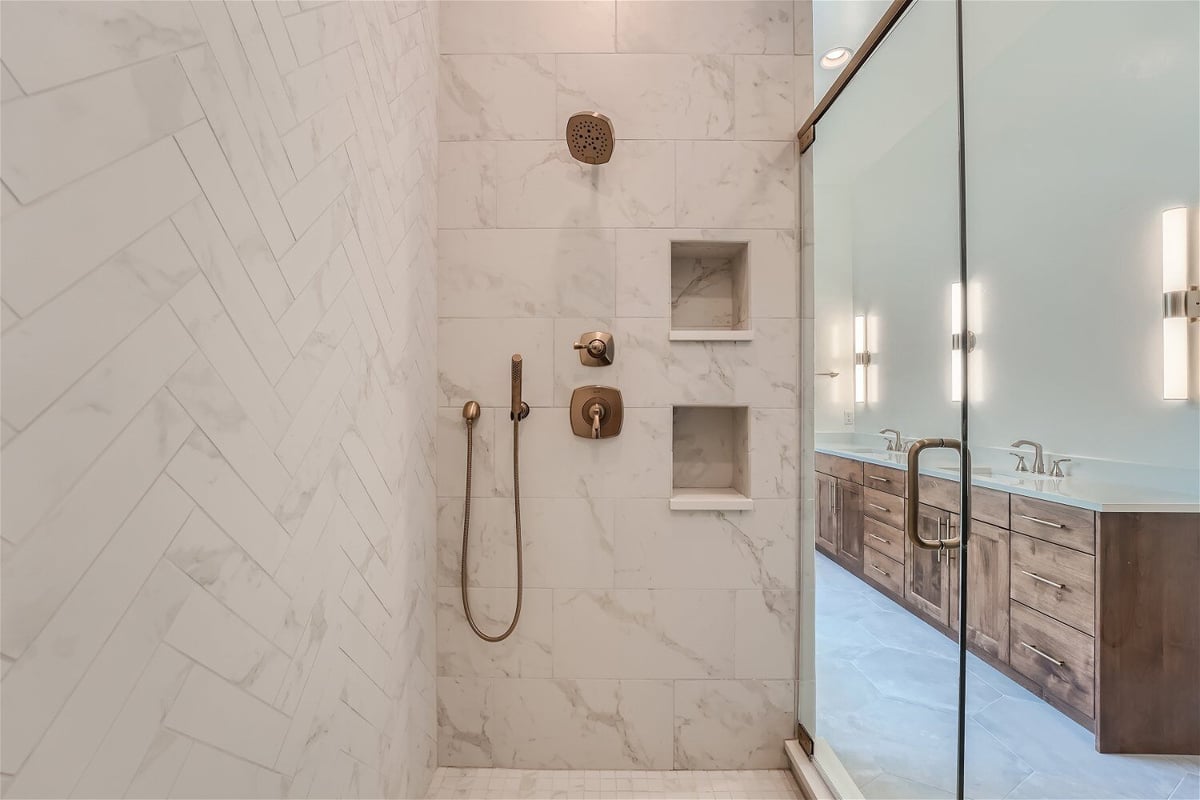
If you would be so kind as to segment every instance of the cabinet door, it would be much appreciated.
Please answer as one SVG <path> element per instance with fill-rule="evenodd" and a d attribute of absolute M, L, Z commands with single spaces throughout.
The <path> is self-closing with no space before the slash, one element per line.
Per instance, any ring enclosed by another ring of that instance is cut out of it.
<path fill-rule="evenodd" d="M 864 525 L 863 518 L 863 487 L 853 482 L 838 480 L 838 526 L 839 530 L 838 551 L 842 558 L 861 565 L 863 556 Z"/>
<path fill-rule="evenodd" d="M 918 611 L 942 625 L 949 625 L 950 586 L 949 581 L 949 559 L 945 552 L 916 548 L 908 541 L 906 553 L 906 598 Z M 950 518 L 949 512 L 921 504 L 918 513 L 919 533 L 923 538 L 933 540 L 947 537 Z"/>
<path fill-rule="evenodd" d="M 967 631 L 968 642 L 974 651 L 985 653 L 1001 661 L 1007 661 L 1009 650 L 1010 539 L 1008 531 L 974 519 L 968 547 L 968 618 Z M 949 566 L 951 588 L 949 609 L 951 628 L 958 630 L 958 609 L 959 566 L 956 558 L 951 558 Z M 956 533 L 956 519 L 952 519 L 952 536 Z"/>
<path fill-rule="evenodd" d="M 816 477 L 817 502 L 816 511 L 816 543 L 819 548 L 831 555 L 836 555 L 838 551 L 837 532 L 836 500 L 837 482 L 835 478 L 818 473 Z"/>

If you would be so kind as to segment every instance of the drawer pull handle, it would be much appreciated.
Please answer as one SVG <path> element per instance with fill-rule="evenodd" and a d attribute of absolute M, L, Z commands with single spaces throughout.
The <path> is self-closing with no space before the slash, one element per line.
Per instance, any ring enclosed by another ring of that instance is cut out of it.
<path fill-rule="evenodd" d="M 872 564 L 873 565 L 868 565 L 870 568 L 881 574 L 885 576 L 889 576 L 888 572 L 880 568 L 879 568 Z"/>
<path fill-rule="evenodd" d="M 888 539 L 885 538 L 872 533 L 868 533 L 867 535 L 872 538 L 881 542 L 890 543 Z"/>
<path fill-rule="evenodd" d="M 1062 529 L 1066 527 L 1065 525 L 1046 520 L 1033 516 L 1022 514 L 1016 515 L 1023 519 L 1042 525 Z"/>
<path fill-rule="evenodd" d="M 1020 570 L 1021 573 L 1035 580 L 1052 586 L 1058 589 L 1066 589 L 1065 584 L 1058 583 L 1050 580 L 1039 575 L 1025 570 Z"/>
<path fill-rule="evenodd" d="M 873 475 L 866 476 L 871 480 L 879 481 L 886 483 L 890 483 L 891 481 L 889 478 L 881 476 Z"/>
<path fill-rule="evenodd" d="M 1054 658 L 1038 648 L 1023 641 L 1019 644 L 1042 658 L 1058 666 L 1063 666 L 1065 662 Z"/>
<path fill-rule="evenodd" d="M 873 503 L 868 503 L 869 507 L 884 512 L 888 512 L 891 510 L 886 507 Z"/>

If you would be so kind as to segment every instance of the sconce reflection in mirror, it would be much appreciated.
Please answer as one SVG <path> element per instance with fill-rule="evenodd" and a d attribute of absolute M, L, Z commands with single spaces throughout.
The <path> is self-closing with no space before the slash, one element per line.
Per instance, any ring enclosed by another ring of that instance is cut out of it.
<path fill-rule="evenodd" d="M 963 346 L 962 337 L 964 292 L 962 283 L 956 283 L 951 286 L 950 294 L 951 308 L 951 320 L 950 329 L 951 335 L 950 372 L 951 377 L 950 388 L 950 399 L 955 402 L 961 402 L 963 387 L 963 363 L 962 352 Z M 976 337 L 973 331 L 967 330 L 966 335 L 966 352 L 970 353 L 975 349 Z"/>
<path fill-rule="evenodd" d="M 865 403 L 867 398 L 867 368 L 871 360 L 871 355 L 867 348 L 866 316 L 857 314 L 854 318 L 854 397 L 855 403 Z"/>
<path fill-rule="evenodd" d="M 1189 325 L 1200 319 L 1200 290 L 1195 283 L 1195 274 L 1191 275 L 1191 229 L 1194 217 L 1186 206 L 1164 210 L 1162 214 L 1163 337 L 1163 399 L 1188 399 L 1190 379 Z"/>

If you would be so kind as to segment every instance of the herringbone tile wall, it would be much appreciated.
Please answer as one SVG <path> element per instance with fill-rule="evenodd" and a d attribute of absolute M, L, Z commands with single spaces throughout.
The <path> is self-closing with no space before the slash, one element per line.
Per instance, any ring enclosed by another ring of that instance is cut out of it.
<path fill-rule="evenodd" d="M 12 797 L 410 797 L 422 795 L 433 766 L 435 725 L 433 436 L 436 425 L 436 9 L 423 3 L 227 2 L 4 2 L 2 22 L 3 340 L 2 644 L 3 792 Z"/>

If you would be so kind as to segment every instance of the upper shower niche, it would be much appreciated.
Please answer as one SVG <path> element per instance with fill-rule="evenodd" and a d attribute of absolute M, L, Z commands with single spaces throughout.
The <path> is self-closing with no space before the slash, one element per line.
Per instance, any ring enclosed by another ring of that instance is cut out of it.
<path fill-rule="evenodd" d="M 671 243 L 671 322 L 670 339 L 676 341 L 747 341 L 753 338 L 749 307 L 749 247 L 747 242 L 681 241 Z"/>

